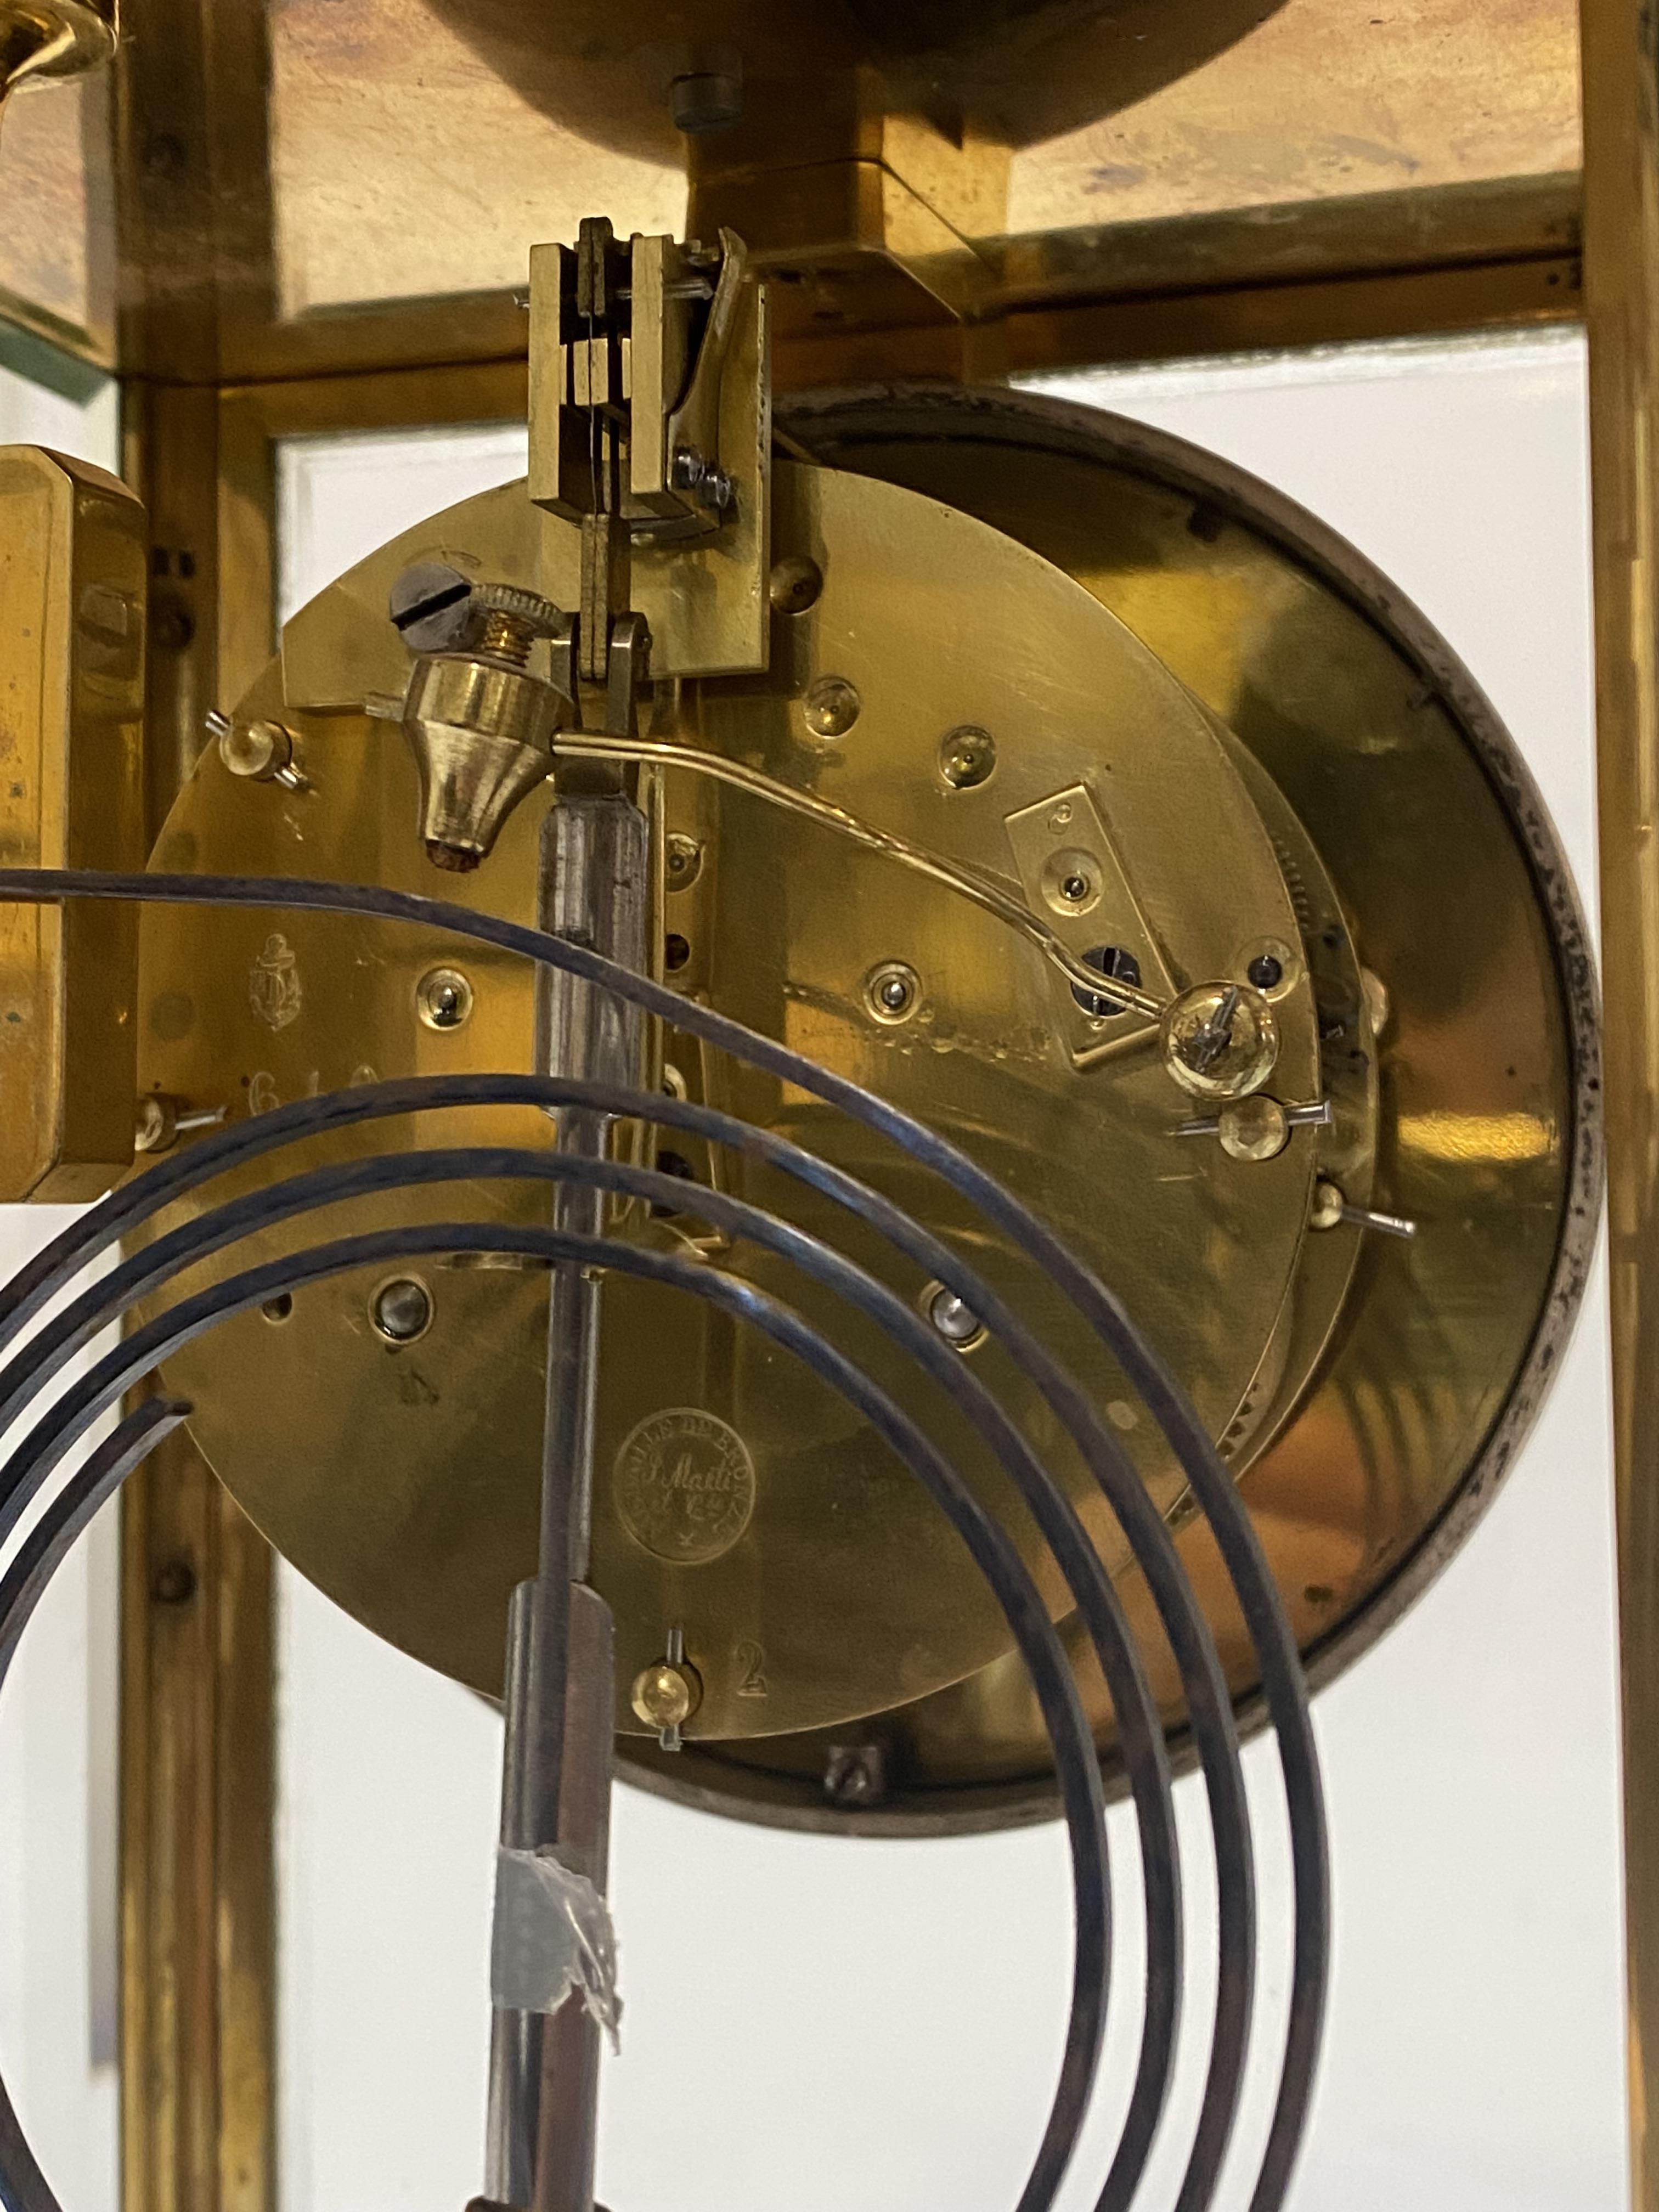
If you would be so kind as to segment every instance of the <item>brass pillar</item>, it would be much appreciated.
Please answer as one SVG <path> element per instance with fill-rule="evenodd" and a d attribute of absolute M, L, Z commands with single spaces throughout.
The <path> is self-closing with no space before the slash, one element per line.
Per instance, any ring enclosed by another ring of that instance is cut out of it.
<path fill-rule="evenodd" d="M 1602 956 L 1607 1012 L 1605 1058 L 1625 1773 L 1629 2050 L 1635 2212 L 1659 2212 L 1659 2143 L 1650 2132 L 1650 2114 L 1659 2112 L 1659 843 L 1655 836 L 1659 788 L 1659 17 L 1645 0 L 1582 0 L 1585 114 L 1585 283 L 1590 353 Z"/>
<path fill-rule="evenodd" d="M 123 1499 L 121 1679 L 122 2185 L 124 2212 L 275 2212 L 273 1556 L 181 1430 L 130 1480 Z M 146 729 L 146 806 L 152 838 L 196 756 L 205 709 L 244 688 L 270 651 L 272 630 L 270 447 L 211 386 L 133 382 L 125 390 L 126 474 L 149 506 L 152 545 Z"/>

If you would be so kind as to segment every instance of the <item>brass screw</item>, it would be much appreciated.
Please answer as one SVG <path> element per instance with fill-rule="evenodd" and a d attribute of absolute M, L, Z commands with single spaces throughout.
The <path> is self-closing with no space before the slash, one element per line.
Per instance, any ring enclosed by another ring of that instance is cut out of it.
<path fill-rule="evenodd" d="M 1304 965 L 1298 951 L 1290 943 L 1273 936 L 1255 939 L 1240 951 L 1236 970 L 1255 988 L 1274 1001 L 1281 1000 L 1302 978 Z"/>
<path fill-rule="evenodd" d="M 834 738 L 845 735 L 854 726 L 862 708 L 857 689 L 848 680 L 838 676 L 826 676 L 816 680 L 807 693 L 803 710 L 808 728 L 818 737 Z"/>
<path fill-rule="evenodd" d="M 1103 868 L 1097 854 L 1081 847 L 1063 847 L 1048 855 L 1042 870 L 1041 884 L 1042 897 L 1051 910 L 1070 919 L 1091 910 L 1101 901 Z"/>
<path fill-rule="evenodd" d="M 703 854 L 702 844 L 693 837 L 682 834 L 670 835 L 666 842 L 665 865 L 668 887 L 672 891 L 689 889 L 701 872 Z"/>
<path fill-rule="evenodd" d="M 400 1346 L 412 1343 L 425 1334 L 433 1318 L 433 1301 L 428 1287 L 417 1277 L 397 1277 L 380 1286 L 370 1300 L 370 1316 L 374 1328 L 389 1343 Z"/>
<path fill-rule="evenodd" d="M 770 571 L 769 594 L 772 606 L 781 614 L 798 615 L 809 610 L 817 601 L 822 591 L 823 575 L 817 563 L 807 556 L 794 556 L 778 562 Z"/>
<path fill-rule="evenodd" d="M 464 1025 L 471 1012 L 475 996 L 470 981 L 460 970 L 441 966 L 423 975 L 416 988 L 416 1005 L 420 1020 L 428 1028 L 441 1032 L 452 1030 Z"/>
<path fill-rule="evenodd" d="M 987 1336 L 983 1323 L 959 1296 L 942 1284 L 930 1284 L 921 1300 L 924 1313 L 935 1331 L 957 1351 L 966 1352 L 974 1348 Z"/>
<path fill-rule="evenodd" d="M 940 744 L 939 768 L 945 781 L 954 790 L 977 788 L 989 779 L 996 766 L 996 744 L 988 732 L 978 726 L 964 726 L 949 732 Z"/>

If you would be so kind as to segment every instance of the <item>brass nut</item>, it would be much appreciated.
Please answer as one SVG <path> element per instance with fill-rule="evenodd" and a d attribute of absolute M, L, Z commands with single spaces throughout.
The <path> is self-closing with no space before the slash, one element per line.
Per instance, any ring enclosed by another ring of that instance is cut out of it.
<path fill-rule="evenodd" d="M 147 1094 L 137 1101 L 133 1147 L 137 1153 L 145 1154 L 166 1151 L 174 1142 L 177 1133 L 177 1104 L 174 1099 L 161 1094 Z"/>
<path fill-rule="evenodd" d="M 458 872 L 473 868 L 491 851 L 501 828 L 517 805 L 554 772 L 553 742 L 568 702 L 553 686 L 500 659 L 458 653 L 422 657 L 415 662 L 400 718 L 420 774 L 422 789 L 421 838 L 435 865 Z"/>
<path fill-rule="evenodd" d="M 631 1706 L 636 1717 L 652 1730 L 661 1732 L 678 1728 L 696 1713 L 702 1698 L 702 1685 L 697 1672 L 685 1662 L 673 1662 L 665 1659 L 648 1665 L 635 1677 L 631 1693 Z"/>
<path fill-rule="evenodd" d="M 271 720 L 259 719 L 250 720 L 233 720 L 219 737 L 219 755 L 228 773 L 240 779 L 258 781 L 271 781 L 293 765 L 295 737 L 286 726 Z"/>
<path fill-rule="evenodd" d="M 471 610 L 483 619 L 477 639 L 478 654 L 521 671 L 527 669 L 532 649 L 538 638 L 552 638 L 560 629 L 565 618 L 557 606 L 531 589 L 496 581 L 476 586 L 470 595 Z"/>
<path fill-rule="evenodd" d="M 472 586 L 471 601 L 477 609 L 508 617 L 539 635 L 551 635 L 565 620 L 562 609 L 533 589 L 500 581 L 487 581 Z"/>
<path fill-rule="evenodd" d="M 1229 1157 L 1243 1162 L 1261 1162 L 1275 1158 L 1285 1149 L 1291 1133 L 1286 1110 L 1278 1100 L 1259 1094 L 1224 1105 L 1218 1116 L 1220 1144 Z"/>
<path fill-rule="evenodd" d="M 860 696 L 850 680 L 830 674 L 816 680 L 806 693 L 803 711 L 807 727 L 816 737 L 837 739 L 851 730 L 861 712 Z"/>
<path fill-rule="evenodd" d="M 1367 1019 L 1373 1038 L 1380 1038 L 1389 1025 L 1392 1006 L 1391 995 L 1386 985 L 1370 969 L 1362 967 L 1360 973 L 1362 997 Z"/>
<path fill-rule="evenodd" d="M 956 791 L 976 788 L 988 781 L 996 768 L 996 743 L 987 731 L 975 726 L 963 726 L 949 732 L 941 742 L 939 751 L 939 770 L 945 782 Z"/>
<path fill-rule="evenodd" d="M 406 726 L 430 726 L 463 738 L 488 738 L 536 749 L 548 755 L 546 768 L 550 773 L 553 739 L 562 721 L 566 702 L 555 689 L 525 672 L 465 653 L 421 657 L 414 665 L 403 717 Z"/>
<path fill-rule="evenodd" d="M 459 1028 L 468 1020 L 474 1004 L 473 988 L 465 975 L 457 969 L 442 966 L 427 972 L 416 985 L 416 1006 L 421 1023 L 434 1031 L 446 1032 Z"/>
<path fill-rule="evenodd" d="M 1317 1231 L 1328 1231 L 1337 1226 L 1341 1220 L 1346 1201 L 1340 1187 L 1328 1179 L 1322 1178 L 1316 1183 L 1309 1216 L 1310 1227 Z"/>
<path fill-rule="evenodd" d="M 1197 985 L 1181 994 L 1165 1008 L 1161 1026 L 1165 1068 L 1179 1086 L 1194 1097 L 1214 1102 L 1244 1097 L 1260 1088 L 1268 1079 L 1278 1057 L 1279 1040 L 1273 1013 L 1264 994 L 1249 985 L 1218 981 Z"/>

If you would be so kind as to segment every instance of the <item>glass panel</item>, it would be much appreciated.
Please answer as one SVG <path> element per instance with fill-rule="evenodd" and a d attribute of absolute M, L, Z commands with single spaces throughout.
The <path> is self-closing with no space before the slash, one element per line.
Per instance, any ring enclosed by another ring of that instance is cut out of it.
<path fill-rule="evenodd" d="M 467 36 L 464 9 L 413 10 L 401 0 L 343 9 L 332 0 L 279 0 L 271 11 L 271 131 L 281 313 L 291 316 L 316 307 L 523 286 L 532 244 L 574 235 L 580 218 L 599 210 L 611 215 L 618 231 L 679 231 L 685 210 L 684 179 L 663 161 L 592 144 L 562 118 L 560 93 L 569 89 L 569 73 L 540 20 L 497 38 Z"/>
<path fill-rule="evenodd" d="M 1579 163 L 1577 9 L 1571 0 L 1525 0 L 1503 7 L 1470 6 L 1468 0 L 1422 0 L 1387 15 L 1335 0 L 1303 0 L 1259 16 L 1248 33 L 1191 73 L 1140 98 L 1115 100 L 1109 115 L 1018 152 L 1012 166 L 1007 230 L 1012 234 L 1575 170 Z M 1295 118 L 1285 112 L 1286 84 L 1298 88 Z"/>
<path fill-rule="evenodd" d="M 1044 20 L 1076 27 L 977 41 L 945 10 L 921 108 L 963 109 L 969 135 L 1012 149 L 979 171 L 940 137 L 929 155 L 894 156 L 897 172 L 975 241 L 1026 241 L 1025 252 L 988 257 L 1023 292 L 1042 288 L 1047 254 L 1038 234 L 1573 172 L 1579 162 L 1575 0 L 1417 0 L 1383 16 L 1342 0 L 1206 0 L 1195 7 L 1138 0 L 1105 12 L 1054 9 Z M 656 12 L 581 0 L 549 18 L 486 0 L 367 0 L 346 11 L 331 0 L 272 0 L 270 125 L 281 312 L 521 286 L 531 243 L 572 236 L 581 215 L 607 212 L 620 232 L 677 230 L 684 217 L 688 142 L 672 127 L 667 85 L 685 55 Z M 912 21 L 929 10 L 828 9 L 781 25 L 735 3 L 701 12 L 705 34 L 731 39 L 755 87 L 750 104 L 804 135 L 803 163 L 826 158 L 817 138 L 851 46 L 903 72 L 927 42 Z M 1028 18 L 1036 9 L 990 4 L 963 11 L 966 23 Z M 1054 245 L 1063 264 L 1087 240 Z M 1294 118 L 1285 112 L 1285 83 L 1299 88 Z"/>
<path fill-rule="evenodd" d="M 1626 2203 L 1616 1685 L 1603 1290 L 1597 1285 L 1540 1425 L 1477 1539 L 1409 1616 L 1317 1703 L 1330 1786 L 1340 1915 L 1336 1979 L 1322 2083 L 1295 2204 L 1385 2212 L 1431 2197 L 1437 2212 L 1615 2212 Z M 691 1814 L 623 1788 L 616 1808 L 613 1888 L 628 2013 L 604 2082 L 600 2197 L 629 2212 L 915 2212 L 919 2205 L 992 2209 L 1013 2201 L 1052 2083 L 1066 1996 L 1069 1916 L 1062 1838 L 1054 1828 L 943 1843 L 839 1842 L 769 1832 Z M 285 2212 L 381 2212 L 466 2198 L 482 2175 L 488 1899 L 501 1728 L 489 1708 L 387 1650 L 286 1571 L 282 1577 L 282 2153 Z M 1348 533 L 1414 595 L 1492 692 L 1539 777 L 1588 893 L 1595 861 L 1583 351 L 1568 340 L 1369 351 L 1072 380 L 1068 395 L 1165 425 L 1257 470 Z M 382 535 L 514 466 L 501 431 L 305 443 L 283 457 L 283 574 L 291 606 Z M 1283 2002 L 1287 1884 L 1270 1747 L 1246 1755 L 1261 1833 L 1266 2014 L 1223 2212 L 1243 2207 Z M 1201 2081 L 1212 1960 L 1200 1809 L 1184 1784 L 1193 1972 L 1177 2091 L 1147 2202 L 1171 2202 Z M 1109 2142 L 1127 2100 L 1140 1934 L 1125 1878 L 1116 2013 L 1093 2141 Z M 1100 2160 L 1083 2161 L 1063 2200 L 1068 2212 L 1092 2204 Z M 1134 1863 L 1127 1824 L 1112 1815 L 1121 1874 Z"/>
<path fill-rule="evenodd" d="M 7 102 L 0 134 L 0 200 L 7 218 L 0 228 L 0 313 L 105 361 L 109 358 L 113 336 L 113 242 L 109 219 L 108 85 L 103 76 L 86 82 L 25 86 Z"/>
<path fill-rule="evenodd" d="M 118 2198 L 117 2002 L 118 1974 L 117 1733 L 118 1538 L 114 1515 L 104 1514 L 57 1577 L 22 1644 L 0 1705 L 0 2052 L 21 2122 L 57 2192 L 78 2212 L 115 2212 Z M 0 443 L 40 442 L 113 468 L 118 456 L 113 387 L 84 408 L 0 369 Z M 0 1277 L 8 1276 L 73 1217 L 65 1207 L 0 1206 Z"/>

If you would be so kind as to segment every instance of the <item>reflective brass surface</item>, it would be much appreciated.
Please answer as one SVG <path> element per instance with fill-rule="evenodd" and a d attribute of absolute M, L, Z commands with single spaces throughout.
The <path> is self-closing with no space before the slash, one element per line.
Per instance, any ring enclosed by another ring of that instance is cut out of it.
<path fill-rule="evenodd" d="M 1352 1274 L 1353 1289 L 1299 1403 L 1277 1406 L 1241 1482 L 1317 1681 L 1365 1646 L 1446 1559 L 1494 1492 L 1542 1394 L 1583 1288 L 1599 1214 L 1599 1071 L 1592 969 L 1570 878 L 1535 793 L 1489 708 L 1439 639 L 1352 548 L 1267 488 L 1163 433 L 1015 394 L 920 392 L 791 403 L 783 422 L 805 448 L 961 503 L 1064 565 L 1133 627 L 1236 732 L 1295 810 L 1337 889 L 1358 954 L 1385 986 L 1389 1013 L 1379 1041 L 1358 966 L 1332 971 L 1322 890 L 1285 847 L 1311 910 L 1320 1001 L 1340 1018 L 1327 1060 L 1381 1088 L 1381 1149 L 1374 1175 L 1339 1127 L 1330 1158 L 1346 1187 L 1418 1223 L 1410 1244 L 1340 1225 L 1309 1246 Z M 904 1802 L 854 1822 L 870 1830 L 992 1825 L 1041 1813 L 1040 1723 L 1018 1668 L 1005 1661 L 959 1686 L 887 1716 L 882 1729 Z M 637 1771 L 673 1795 L 793 1826 L 823 1824 L 811 1802 L 830 1742 L 808 1735 L 744 1752 L 629 1753 Z M 1249 1652 L 1202 1526 L 1184 1524 L 1176 1541 L 1212 1617 L 1237 1689 L 1249 1702 Z M 1165 1709 L 1178 1717 L 1178 1689 L 1139 1583 L 1124 1585 Z"/>
<path fill-rule="evenodd" d="M 142 507 L 128 491 L 102 470 L 28 447 L 0 447 L 0 847 L 11 866 L 129 867 L 140 864 L 144 845 L 141 754 L 148 542 Z M 132 1161 L 137 922 L 79 907 L 15 907 L 0 917 L 0 1199 L 76 1202 L 99 1196 Z"/>
<path fill-rule="evenodd" d="M 774 612 L 770 674 L 687 686 L 659 728 L 904 834 L 994 880 L 1015 875 L 1007 821 L 1049 799 L 1048 853 L 1089 873 L 1077 942 L 1146 930 L 1170 975 L 1228 974 L 1249 944 L 1299 934 L 1281 862 L 1210 719 L 1112 617 L 1063 573 L 960 512 L 856 477 L 782 464 L 773 521 L 780 556 L 813 560 L 823 587 L 805 613 Z M 1301 1262 L 1319 1134 L 1300 1134 L 1278 1161 L 1243 1165 L 1171 1133 L 1182 1102 L 1144 1021 L 1087 1013 L 1039 954 L 958 896 L 755 795 L 667 768 L 666 827 L 699 848 L 700 866 L 668 895 L 674 982 L 872 1084 L 961 1139 L 1075 1231 L 1178 1363 L 1206 1416 L 1243 1452 L 1269 1405 L 1258 1377 Z M 980 1669 L 1006 1649 L 1006 1632 L 927 1500 L 838 1404 L 744 1332 L 620 1279 L 607 1285 L 593 1577 L 616 1608 L 623 1682 L 653 1659 L 676 1622 L 704 1690 L 688 1741 L 832 1725 Z M 230 1485 L 298 1565 L 392 1639 L 485 1688 L 498 1687 L 505 1600 L 533 1552 L 544 1279 L 465 1266 L 429 1271 L 434 1318 L 418 1344 L 376 1349 L 365 1332 L 365 1284 L 319 1286 L 276 1328 L 256 1315 L 179 1364 L 197 1392 L 198 1433 Z M 160 909 L 145 921 L 143 1083 L 254 1112 L 278 1099 L 402 1069 L 529 1065 L 531 982 L 520 968 L 469 947 L 470 1019 L 444 1034 L 416 1018 L 416 991 L 445 950 L 415 933 L 293 915 L 241 923 Z M 307 711 L 272 668 L 239 709 L 296 726 L 311 787 L 299 795 L 234 781 L 206 755 L 157 847 L 157 865 L 337 872 L 422 889 L 432 882 L 409 817 L 410 765 L 393 732 L 360 713 Z M 807 1141 L 945 1223 L 1064 1341 L 1066 1323 L 1026 1270 L 839 1119 L 670 1035 L 664 1053 L 688 1091 Z M 722 1259 L 817 1317 L 905 1398 L 928 1401 L 904 1358 L 778 1263 L 738 1248 Z M 373 574 L 354 574 L 289 625 L 283 665 L 326 694 L 317 646 L 386 619 Z M 492 574 L 510 566 L 525 495 L 514 487 L 441 516 L 398 556 L 459 545 Z M 532 900 L 535 806 L 523 805 L 460 895 L 513 914 Z M 1320 1048 L 1305 976 L 1275 1008 L 1287 1096 L 1317 1093 Z M 689 1164 L 846 1243 L 846 1225 L 743 1161 Z M 995 774 L 962 789 L 939 773 L 941 737 L 969 725 L 1000 734 Z M 1064 798 L 1086 772 L 1120 870 L 1111 879 L 1078 842 L 1089 829 Z M 918 1001 L 897 1024 L 871 1006 L 866 979 L 897 963 L 917 978 Z M 859 696 L 857 717 L 819 732 L 805 707 L 828 675 Z M 1065 1450 L 1055 1458 L 1111 1557 L 1121 1541 Z M 1143 1432 L 1131 1441 L 1172 1510 L 1180 1490 L 1164 1453 Z M 851 1249 L 910 1300 L 925 1288 L 857 1235 Z M 1171 789 L 1230 829 L 1217 848 L 1193 839 Z M 545 1142 L 542 1117 L 495 1114 L 468 1122 Z M 487 1211 L 544 1206 L 544 1191 L 469 1193 Z M 1051 1444 L 1051 1419 L 1000 1369 L 996 1381 Z M 629 1229 L 672 1245 L 697 1232 L 691 1213 Z M 1074 1054 L 1117 1020 L 1132 1033 L 1116 1056 Z M 1000 1475 L 961 1440 L 986 1494 L 1006 1500 Z M 407 1201 L 412 1218 L 453 1211 L 453 1196 Z M 454 1127 L 395 1133 L 394 1143 L 453 1139 Z M 344 1439 L 374 1432 L 370 1459 Z"/>
<path fill-rule="evenodd" d="M 0 101 L 17 86 L 31 79 L 75 77 L 111 60 L 115 51 L 118 29 L 115 0 L 0 0 Z"/>

